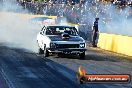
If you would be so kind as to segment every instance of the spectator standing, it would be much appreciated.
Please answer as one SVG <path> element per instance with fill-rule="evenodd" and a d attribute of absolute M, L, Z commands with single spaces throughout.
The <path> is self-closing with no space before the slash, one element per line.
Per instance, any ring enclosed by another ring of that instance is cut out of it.
<path fill-rule="evenodd" d="M 93 25 L 93 29 L 91 30 L 93 30 L 92 39 L 92 43 L 93 47 L 97 47 L 97 43 L 96 42 L 99 30 L 98 32 L 98 22 L 99 18 L 95 18 L 95 21 Z"/>

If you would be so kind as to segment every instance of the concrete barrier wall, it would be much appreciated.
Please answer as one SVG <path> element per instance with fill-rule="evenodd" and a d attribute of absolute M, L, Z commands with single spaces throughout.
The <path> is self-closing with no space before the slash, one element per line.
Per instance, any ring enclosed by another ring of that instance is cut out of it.
<path fill-rule="evenodd" d="M 112 34 L 102 33 L 99 34 L 98 47 L 99 47 L 103 49 L 115 52 L 123 54 L 130 56 L 132 56 L 132 37 L 125 36 Z"/>

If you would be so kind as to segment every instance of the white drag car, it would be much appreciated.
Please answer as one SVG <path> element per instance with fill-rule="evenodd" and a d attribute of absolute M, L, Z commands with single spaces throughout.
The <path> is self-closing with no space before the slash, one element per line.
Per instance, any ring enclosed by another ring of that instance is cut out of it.
<path fill-rule="evenodd" d="M 69 54 L 75 54 L 79 55 L 81 59 L 85 58 L 86 44 L 84 39 L 78 35 L 78 32 L 76 28 L 71 26 L 44 26 L 40 32 L 39 32 L 37 36 L 37 40 L 39 48 L 39 54 L 44 54 L 45 57 L 48 57 L 49 55 L 49 53 L 53 53 L 62 54 L 60 53 Z"/>

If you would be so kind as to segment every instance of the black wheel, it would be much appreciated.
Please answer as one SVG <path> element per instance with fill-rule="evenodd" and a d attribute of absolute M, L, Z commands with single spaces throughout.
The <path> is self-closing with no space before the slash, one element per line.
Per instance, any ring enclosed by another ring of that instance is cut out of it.
<path fill-rule="evenodd" d="M 85 59 L 85 52 L 83 52 L 79 54 L 80 58 L 81 59 Z"/>
<path fill-rule="evenodd" d="M 44 49 L 43 51 L 40 47 L 39 49 L 39 54 L 44 54 Z"/>
<path fill-rule="evenodd" d="M 57 53 L 58 58 L 59 57 L 63 55 L 63 53 Z"/>
<path fill-rule="evenodd" d="M 44 57 L 48 57 L 49 56 L 49 52 L 46 48 L 46 45 L 44 48 Z"/>

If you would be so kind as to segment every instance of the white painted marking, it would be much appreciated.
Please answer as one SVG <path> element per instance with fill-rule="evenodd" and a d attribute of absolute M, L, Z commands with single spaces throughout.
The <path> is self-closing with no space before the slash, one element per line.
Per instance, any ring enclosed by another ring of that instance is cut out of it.
<path fill-rule="evenodd" d="M 9 79 L 3 69 L 1 67 L 1 73 L 3 77 L 6 82 L 6 84 L 7 84 L 9 88 L 15 88 L 13 84 Z"/>

